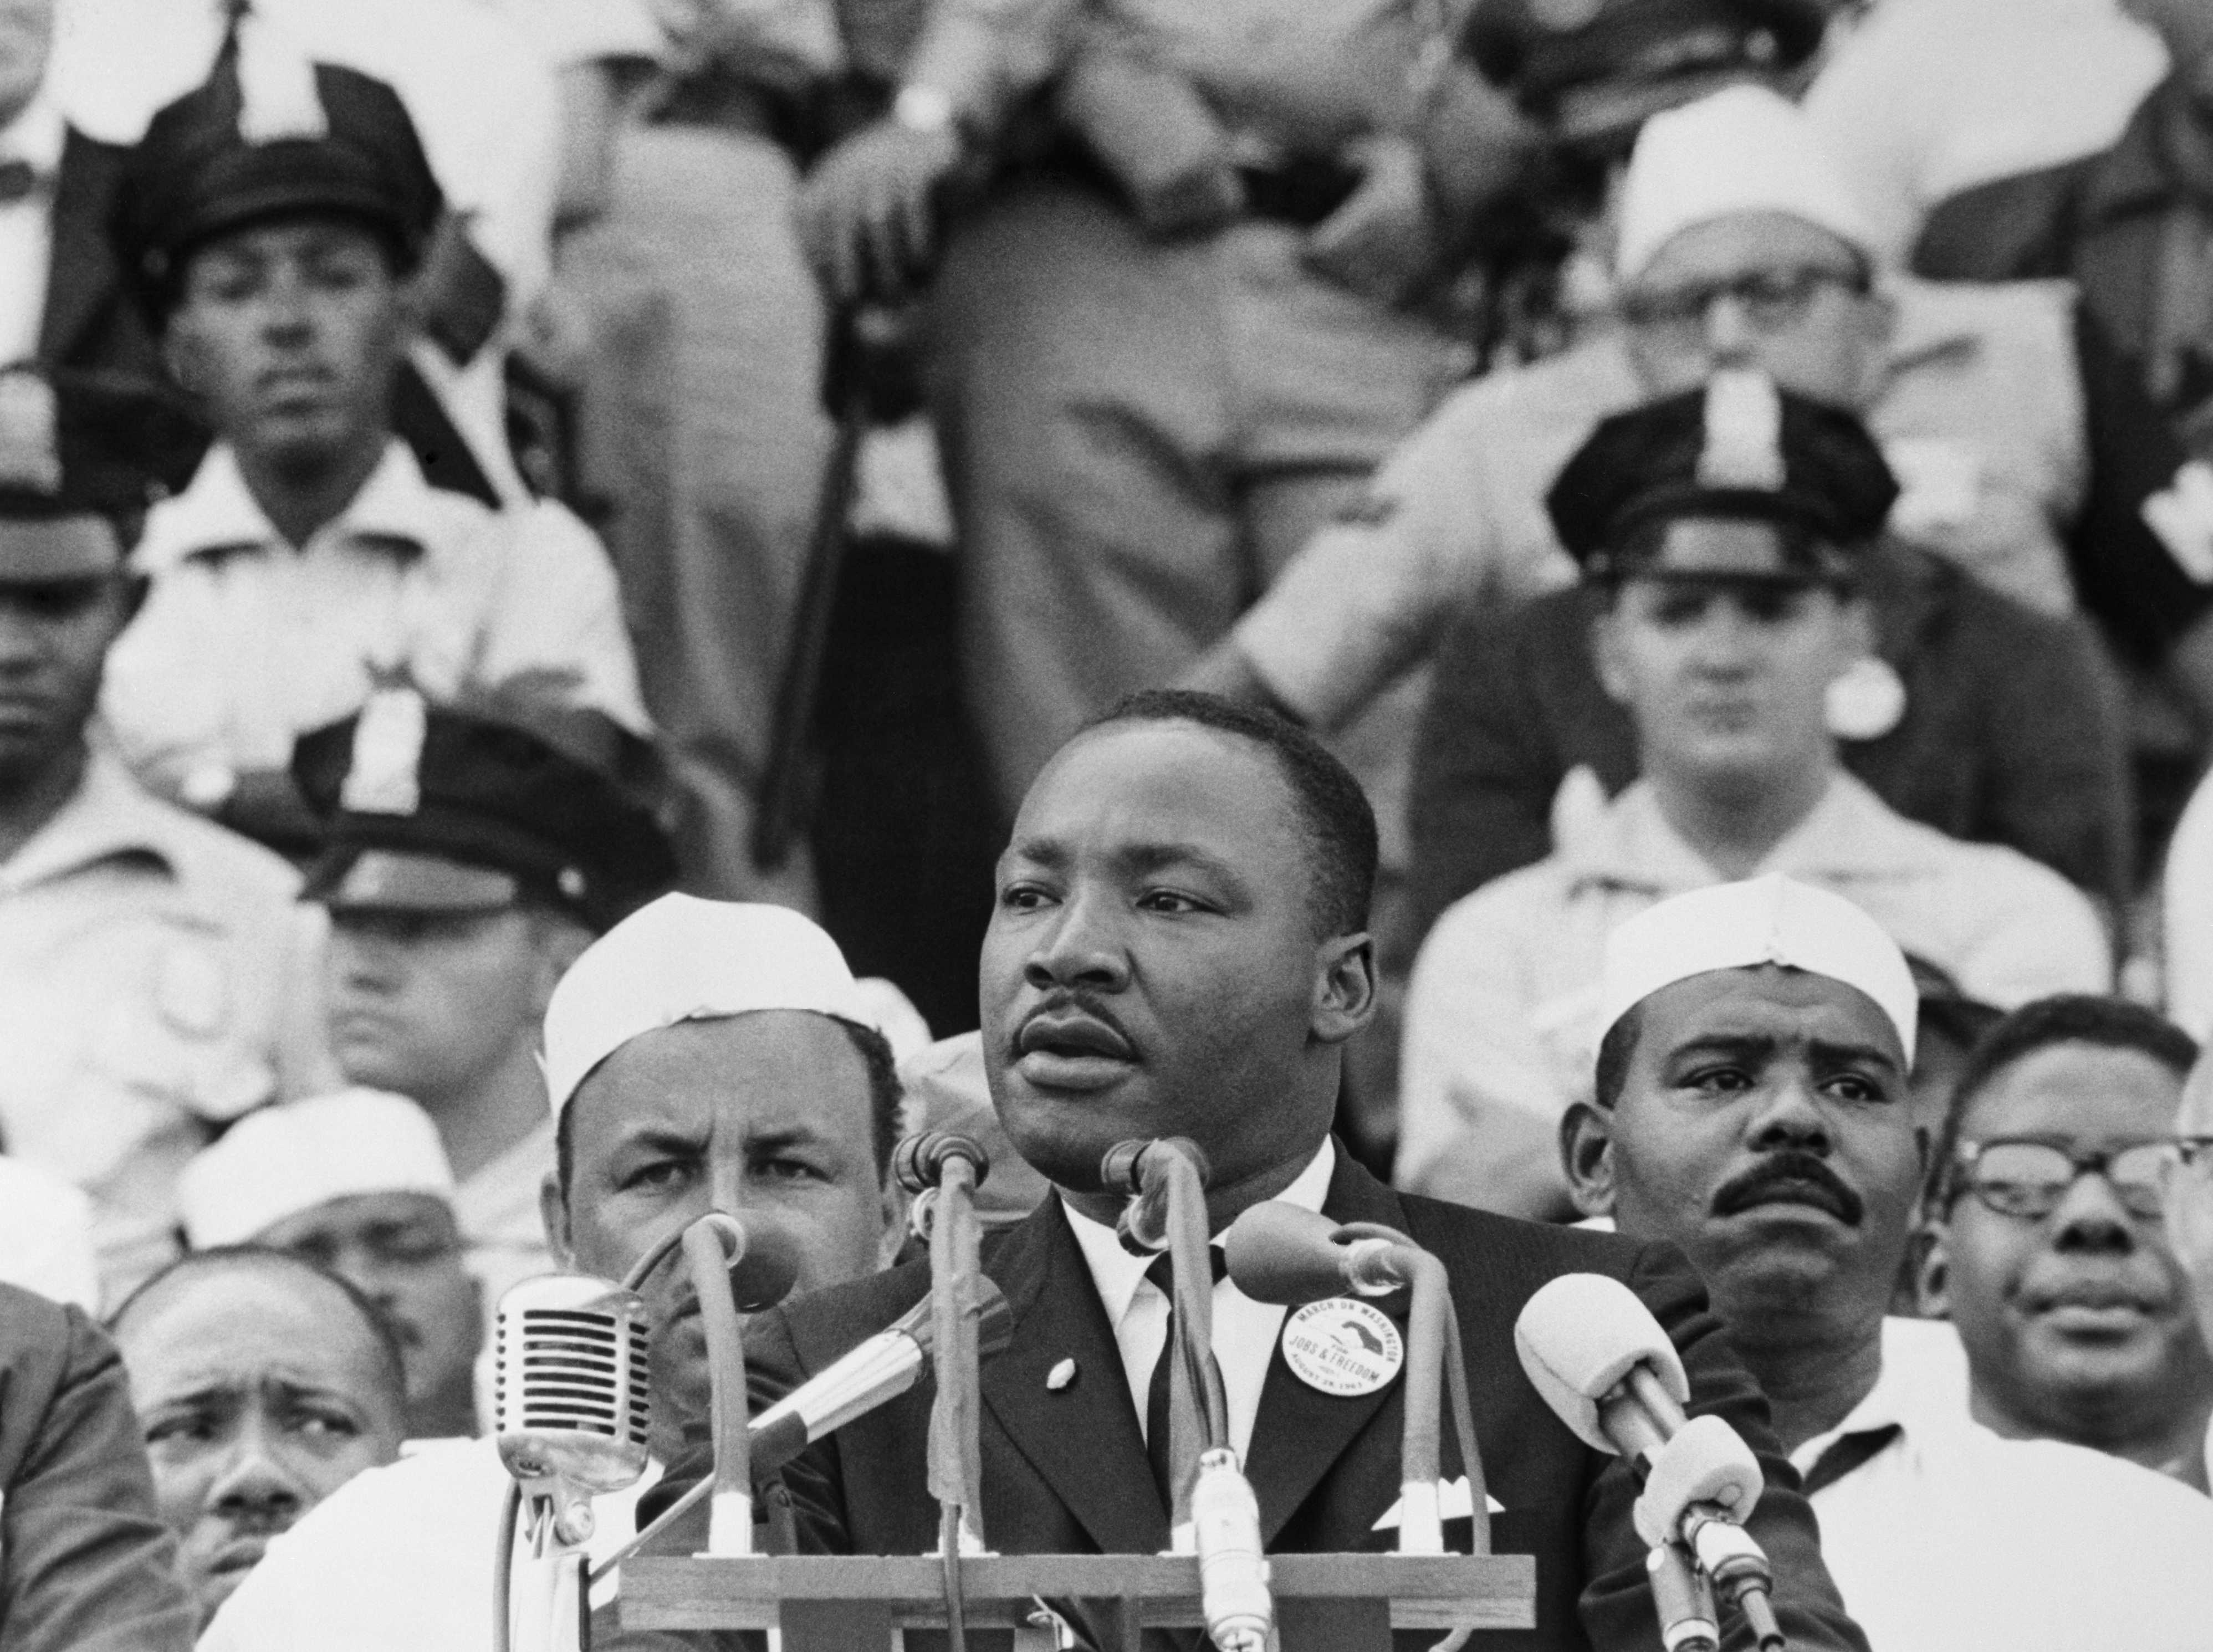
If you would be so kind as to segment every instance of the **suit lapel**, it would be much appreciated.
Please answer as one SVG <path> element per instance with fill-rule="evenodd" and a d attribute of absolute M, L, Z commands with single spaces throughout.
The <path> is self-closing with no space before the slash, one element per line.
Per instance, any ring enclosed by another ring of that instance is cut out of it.
<path fill-rule="evenodd" d="M 1167 1547 L 1167 1518 L 1153 1484 L 1120 1355 L 1086 1263 L 1056 1195 L 1013 1232 L 985 1266 L 1006 1295 L 1015 1323 L 1008 1349 L 982 1367 L 983 1399 L 1005 1432 L 1103 1552 L 1156 1553 Z M 1047 1387 L 1048 1375 L 1064 1361 L 1074 1361 L 1076 1381 L 1056 1391 Z"/>
<path fill-rule="evenodd" d="M 1279 1342 L 1271 1354 L 1246 1466 L 1261 1510 L 1264 1539 L 1270 1544 L 1358 1436 L 1399 1390 L 1397 1379 L 1375 1393 L 1354 1398 L 1334 1398 L 1308 1386 L 1289 1370 Z M 1398 1198 L 1357 1165 L 1341 1143 L 1323 1213 L 1339 1222 L 1375 1222 L 1404 1229 L 1405 1215 Z"/>
<path fill-rule="evenodd" d="M 125 151 L 87 137 L 72 127 L 66 132 L 52 209 L 49 276 L 39 341 L 40 358 L 48 362 L 65 361 L 102 308 L 117 300 L 120 279 L 107 237 L 106 216 Z"/>

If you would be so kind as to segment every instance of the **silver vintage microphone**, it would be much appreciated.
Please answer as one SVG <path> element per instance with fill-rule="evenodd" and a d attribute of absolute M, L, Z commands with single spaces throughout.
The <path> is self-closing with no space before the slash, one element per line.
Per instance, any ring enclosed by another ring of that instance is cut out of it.
<path fill-rule="evenodd" d="M 586 1544 L 594 1531 L 591 1498 L 636 1484 L 647 1469 L 649 1413 L 648 1317 L 637 1293 L 585 1275 L 552 1275 L 522 1281 L 502 1295 L 497 1315 L 496 1436 L 501 1458 L 528 1505 L 552 1510 L 552 1536 L 567 1547 Z"/>

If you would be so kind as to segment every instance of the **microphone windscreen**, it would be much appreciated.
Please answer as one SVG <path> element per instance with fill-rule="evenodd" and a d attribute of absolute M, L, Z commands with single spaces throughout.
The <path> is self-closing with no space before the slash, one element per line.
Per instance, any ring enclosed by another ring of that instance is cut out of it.
<path fill-rule="evenodd" d="M 1256 1301 L 1294 1307 L 1350 1293 L 1344 1269 L 1348 1253 L 1333 1238 L 1338 1224 L 1326 1216 L 1281 1201 L 1268 1201 L 1250 1207 L 1234 1222 L 1224 1235 L 1223 1248 L 1229 1276 L 1241 1292 Z"/>
<path fill-rule="evenodd" d="M 1689 1399 L 1688 1382 L 1679 1356 L 1663 1328 L 1632 1290 L 1616 1278 L 1578 1272 L 1553 1278 L 1532 1295 L 1516 1320 L 1515 1336 L 1517 1352 L 1528 1379 L 1558 1416 L 1593 1448 L 1610 1453 L 1617 1449 L 1600 1426 L 1596 1403 L 1639 1363 L 1649 1364 L 1680 1404 Z"/>
<path fill-rule="evenodd" d="M 731 1291 L 738 1311 L 748 1314 L 761 1312 L 779 1303 L 792 1289 L 799 1271 L 800 1253 L 796 1241 L 783 1229 L 762 1223 L 747 1223 L 744 1254 L 729 1268 Z"/>

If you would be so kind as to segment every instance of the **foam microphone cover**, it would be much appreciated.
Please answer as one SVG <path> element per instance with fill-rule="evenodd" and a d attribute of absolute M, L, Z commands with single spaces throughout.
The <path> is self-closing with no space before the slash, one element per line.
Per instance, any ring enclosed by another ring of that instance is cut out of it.
<path fill-rule="evenodd" d="M 1257 1301 L 1294 1307 L 1349 1294 L 1344 1271 L 1346 1251 L 1333 1238 L 1339 1224 L 1326 1216 L 1281 1201 L 1266 1201 L 1247 1209 L 1224 1234 L 1223 1247 L 1229 1277 L 1245 1295 Z"/>
<path fill-rule="evenodd" d="M 1517 1353 L 1530 1381 L 1557 1415 L 1593 1448 L 1612 1454 L 1618 1449 L 1600 1425 L 1596 1403 L 1639 1363 L 1649 1364 L 1678 1403 L 1687 1403 L 1690 1387 L 1680 1356 L 1662 1327 L 1634 1292 L 1616 1278 L 1579 1272 L 1555 1277 L 1533 1295 L 1517 1319 L 1515 1333 Z"/>
<path fill-rule="evenodd" d="M 745 1253 L 729 1268 L 730 1285 L 736 1308 L 741 1313 L 759 1313 L 777 1305 L 792 1289 L 799 1270 L 800 1254 L 796 1241 L 780 1228 L 747 1224 Z"/>

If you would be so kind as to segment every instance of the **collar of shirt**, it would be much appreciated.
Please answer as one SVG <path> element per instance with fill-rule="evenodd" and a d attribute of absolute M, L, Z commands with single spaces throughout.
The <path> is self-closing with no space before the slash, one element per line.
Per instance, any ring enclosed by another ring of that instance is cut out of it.
<path fill-rule="evenodd" d="M 94 741 L 78 789 L 52 817 L 0 866 L 0 896 L 20 892 L 39 883 L 57 880 L 102 862 L 134 856 L 154 858 L 173 873 L 177 869 L 170 808 L 141 789 L 116 757 Z"/>
<path fill-rule="evenodd" d="M 41 182 L 49 182 L 58 170 L 66 137 L 66 122 L 58 105 L 44 88 L 5 129 L 0 129 L 0 160 L 28 163 Z"/>
<path fill-rule="evenodd" d="M 1814 881 L 1906 875 L 1936 869 L 1925 838 L 1855 777 L 1838 768 L 1820 801 L 1765 856 L 1752 875 L 1779 873 Z M 1572 887 L 1597 883 L 1645 889 L 1664 897 L 1724 881 L 1667 822 L 1649 781 L 1639 780 L 1625 789 L 1582 833 L 1561 843 L 1558 851 Z"/>
<path fill-rule="evenodd" d="M 1802 1476 L 1827 1452 L 1850 1436 L 1895 1428 L 1901 1431 L 1898 1449 L 1915 1454 L 1938 1438 L 1973 1426 L 1968 1410 L 1968 1378 L 1965 1355 L 1955 1329 L 1947 1322 L 1886 1317 L 1881 1325 L 1881 1366 L 1875 1387 L 1833 1428 L 1803 1442 L 1789 1456 Z"/>
<path fill-rule="evenodd" d="M 209 451 L 185 491 L 159 505 L 151 515 L 134 561 L 140 570 L 157 576 L 195 557 L 278 548 L 285 543 L 254 498 L 229 442 L 218 442 Z M 342 513 L 313 536 L 302 554 L 312 554 L 318 547 L 341 543 L 380 545 L 419 553 L 435 552 L 445 525 L 436 494 L 404 442 L 389 439 L 379 463 Z"/>
<path fill-rule="evenodd" d="M 1116 1338 L 1142 1434 L 1153 1369 L 1167 1340 L 1167 1298 L 1144 1277 L 1152 1259 L 1132 1255 L 1123 1247 L 1114 1228 L 1087 1216 L 1064 1201 L 1064 1207 Z M 1215 1355 L 1222 1375 L 1234 1444 L 1241 1460 L 1248 1446 L 1265 1380 L 1285 1309 L 1253 1301 L 1225 1277 L 1215 1285 Z M 1335 1167 L 1333 1143 L 1326 1138 L 1310 1163 L 1277 1198 L 1319 1213 L 1325 1202 Z"/>

